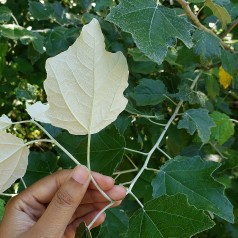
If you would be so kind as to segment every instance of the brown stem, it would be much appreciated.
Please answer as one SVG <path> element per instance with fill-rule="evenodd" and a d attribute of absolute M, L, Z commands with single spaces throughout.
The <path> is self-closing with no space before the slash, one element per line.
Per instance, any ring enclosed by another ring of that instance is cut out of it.
<path fill-rule="evenodd" d="M 218 36 L 222 39 L 235 28 L 238 24 L 238 18 L 230 24 L 226 31 L 225 31 L 221 34 Z"/>
<path fill-rule="evenodd" d="M 182 7 L 191 20 L 193 21 L 195 25 L 203 31 L 204 31 L 212 35 L 217 38 L 219 38 L 221 46 L 225 49 L 230 51 L 233 52 L 234 52 L 234 50 L 220 39 L 213 31 L 206 27 L 202 24 L 201 23 L 197 17 L 193 12 L 190 7 L 188 2 L 184 0 L 177 0 L 177 1 Z"/>

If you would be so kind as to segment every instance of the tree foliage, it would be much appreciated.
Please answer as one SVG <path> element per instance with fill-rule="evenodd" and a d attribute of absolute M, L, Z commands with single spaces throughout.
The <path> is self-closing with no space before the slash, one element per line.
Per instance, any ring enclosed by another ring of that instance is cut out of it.
<path fill-rule="evenodd" d="M 5 193 L 16 194 L 39 179 L 62 168 L 73 168 L 75 164 L 62 149 L 45 142 L 49 135 L 56 140 L 80 163 L 87 164 L 87 135 L 73 135 L 65 130 L 42 122 L 40 129 L 36 123 L 17 123 L 11 127 L 12 122 L 25 121 L 31 119 L 26 111 L 26 104 L 32 104 L 38 101 L 47 102 L 47 97 L 43 85 L 46 75 L 45 65 L 48 58 L 55 56 L 69 48 L 80 34 L 83 27 L 95 17 L 99 22 L 105 39 L 106 51 L 115 52 L 121 51 L 127 59 L 129 70 L 129 85 L 124 94 L 128 101 L 126 108 L 111 125 L 91 136 L 91 169 L 113 176 L 118 184 L 124 184 L 128 189 L 128 195 L 120 207 L 107 210 L 107 220 L 100 228 L 92 229 L 92 235 L 82 223 L 76 236 L 105 238 L 116 237 L 210 237 L 233 238 L 238 237 L 238 125 L 238 0 L 194 0 L 188 1 L 122 0 L 118 1 L 108 0 L 62 0 L 30 1 L 0 0 L 0 130 L 5 130 L 19 137 L 16 153 L 11 155 L 2 143 L 13 135 L 1 132 L 0 172 L 2 177 L 6 167 L 4 160 L 11 158 L 16 164 L 18 160 L 26 162 L 27 150 L 23 159 L 18 153 L 23 150 L 20 138 L 25 141 L 43 140 L 35 144 L 28 143 L 30 151 L 27 170 L 23 178 L 16 181 Z M 0 198 L 0 220 L 8 197 L 3 194 Z M 99 95 L 98 102 L 99 107 L 103 105 Z M 108 95 L 115 93 L 108 88 Z M 20 171 L 20 177 L 26 171 Z"/>

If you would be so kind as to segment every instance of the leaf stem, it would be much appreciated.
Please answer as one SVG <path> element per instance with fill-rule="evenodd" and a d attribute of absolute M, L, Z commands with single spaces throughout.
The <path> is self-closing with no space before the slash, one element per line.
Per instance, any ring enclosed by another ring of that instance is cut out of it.
<path fill-rule="evenodd" d="M 165 135 L 169 127 L 177 115 L 180 109 L 183 104 L 183 100 L 180 100 L 175 109 L 174 112 L 169 120 L 166 125 L 164 129 L 160 135 L 157 141 L 148 154 L 146 159 L 142 167 L 139 171 L 138 173 L 132 181 L 132 182 L 127 191 L 127 194 L 131 192 L 134 186 L 138 179 L 144 171 L 146 169 L 151 157 L 154 152 L 159 146 Z M 204 72 L 202 71 L 201 70 L 194 80 L 190 88 L 193 89 L 197 83 L 197 82 L 202 74 Z"/>
<path fill-rule="evenodd" d="M 19 194 L 12 194 L 4 193 L 0 193 L 0 197 L 1 196 L 13 197 L 17 195 Z"/>
<path fill-rule="evenodd" d="M 91 173 L 91 179 L 93 183 L 99 191 L 108 201 L 113 202 L 113 200 L 101 189 L 97 183 Z"/>
<path fill-rule="evenodd" d="M 158 123 L 154 121 L 149 118 L 148 119 L 149 121 L 154 124 L 160 126 L 164 126 L 162 127 L 166 126 L 166 124 Z"/>
<path fill-rule="evenodd" d="M 141 154 L 146 156 L 149 154 L 147 153 L 146 153 L 139 151 L 131 149 L 124 147 L 124 150 L 135 153 Z"/>
<path fill-rule="evenodd" d="M 172 160 L 172 158 L 163 150 L 159 147 L 156 148 L 162 153 L 170 160 Z"/>
<path fill-rule="evenodd" d="M 103 213 L 115 203 L 113 200 L 112 202 L 109 203 L 111 204 L 109 204 L 102 209 L 94 218 L 87 227 L 89 230 L 90 230 L 93 225 L 100 216 L 102 213 Z"/>
<path fill-rule="evenodd" d="M 20 178 L 21 181 L 25 189 L 27 189 L 27 186 L 23 178 L 24 177 Z"/>
<path fill-rule="evenodd" d="M 90 171 L 91 171 L 91 167 L 90 156 L 90 151 L 91 139 L 91 135 L 89 132 L 88 136 L 87 147 L 87 166 Z"/>
<path fill-rule="evenodd" d="M 51 139 L 40 139 L 36 140 L 33 140 L 25 143 L 26 146 L 36 143 L 45 142 L 49 143 L 53 143 L 55 142 Z"/>
<path fill-rule="evenodd" d="M 226 30 L 226 31 L 223 32 L 220 36 L 221 40 L 222 39 L 228 35 L 226 34 L 229 34 L 238 24 L 238 18 L 232 22 Z"/>
<path fill-rule="evenodd" d="M 158 173 L 159 171 L 159 170 L 152 168 L 150 168 L 146 167 L 145 170 L 152 171 Z"/>
<path fill-rule="evenodd" d="M 144 206 L 137 197 L 131 190 L 129 193 L 129 194 L 133 196 L 133 197 L 138 203 L 143 209 L 144 207 Z M 127 192 L 127 194 L 128 194 L 128 193 Z"/>

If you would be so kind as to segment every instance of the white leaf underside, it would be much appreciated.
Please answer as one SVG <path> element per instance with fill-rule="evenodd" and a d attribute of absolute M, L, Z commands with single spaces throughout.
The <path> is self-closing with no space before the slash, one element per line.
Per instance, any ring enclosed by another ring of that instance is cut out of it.
<path fill-rule="evenodd" d="M 5 191 L 7 189 L 19 178 L 23 177 L 26 171 L 28 162 L 29 149 L 24 144 L 23 140 L 20 139 L 9 133 L 4 132 L 0 132 L 0 171 L 1 171 L 0 176 L 0 193 Z"/>
<path fill-rule="evenodd" d="M 63 52 L 56 56 L 48 59 L 46 63 L 47 77 L 44 86 L 47 96 L 49 107 L 45 114 L 52 125 L 66 129 L 73 134 L 92 134 L 98 132 L 115 120 L 120 113 L 125 109 L 128 100 L 123 96 L 123 92 L 128 85 L 128 68 L 126 59 L 121 52 L 113 53 L 105 51 L 104 37 L 97 19 L 93 19 L 89 24 L 84 26 L 80 36 L 76 41 L 67 51 Z M 35 117 L 36 120 L 43 121 L 38 119 L 40 118 Z"/>
<path fill-rule="evenodd" d="M 0 131 L 3 130 L 7 129 L 8 128 L 12 125 L 12 122 L 10 118 L 8 118 L 4 113 L 0 118 Z"/>

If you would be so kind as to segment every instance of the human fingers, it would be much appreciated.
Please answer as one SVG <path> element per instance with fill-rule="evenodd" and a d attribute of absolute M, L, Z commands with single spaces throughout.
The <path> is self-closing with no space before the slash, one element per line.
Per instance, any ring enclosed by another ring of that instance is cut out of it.
<path fill-rule="evenodd" d="M 66 230 L 64 238 L 65 237 L 69 238 L 73 238 L 75 237 L 78 226 L 83 222 L 84 222 L 86 226 L 89 225 L 94 218 L 100 211 L 94 211 L 88 214 L 83 217 L 81 217 L 78 219 L 74 221 L 68 226 Z M 102 224 L 104 221 L 106 217 L 106 214 L 104 213 L 102 213 L 97 219 L 92 226 L 91 229 Z"/>
<path fill-rule="evenodd" d="M 105 202 L 101 203 L 92 203 L 79 205 L 79 206 L 76 210 L 70 222 L 70 223 L 77 219 L 86 215 L 94 211 L 96 211 L 101 210 L 109 204 L 109 202 Z M 120 205 L 122 201 L 120 200 L 121 201 L 117 201 L 110 207 L 112 208 Z"/>
<path fill-rule="evenodd" d="M 98 190 L 94 190 L 90 189 L 91 190 L 88 190 L 84 197 L 82 201 L 82 204 L 93 203 L 104 202 L 108 202 L 108 201 Z M 112 188 L 104 192 L 112 199 L 112 200 L 117 201 L 124 199 L 126 195 L 126 190 L 123 186 L 119 185 L 114 185 Z"/>
<path fill-rule="evenodd" d="M 39 203 L 46 204 L 50 202 L 55 194 L 72 172 L 72 170 L 61 170 L 38 181 L 28 188 L 21 193 L 19 195 L 16 199 L 27 198 L 28 202 L 32 204 L 37 201 Z M 108 190 L 112 188 L 114 184 L 114 180 L 111 178 L 107 176 L 105 176 L 95 172 L 92 172 L 92 174 L 99 186 L 102 190 Z M 96 189 L 95 185 L 91 182 L 90 183 L 89 188 L 93 189 L 97 190 Z"/>
<path fill-rule="evenodd" d="M 81 202 L 88 188 L 90 181 L 90 171 L 84 166 L 77 166 L 66 180 L 61 186 L 54 196 L 52 200 L 45 211 L 36 224 L 33 228 L 34 232 L 37 232 L 42 237 L 62 237 L 71 219 L 77 208 Z"/>

